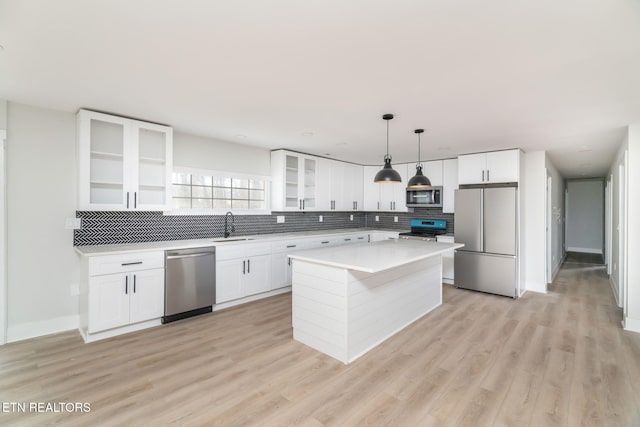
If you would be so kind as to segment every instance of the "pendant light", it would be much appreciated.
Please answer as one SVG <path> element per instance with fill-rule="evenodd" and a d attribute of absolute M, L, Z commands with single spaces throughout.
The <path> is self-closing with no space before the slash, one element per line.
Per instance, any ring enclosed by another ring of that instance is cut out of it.
<path fill-rule="evenodd" d="M 400 183 L 401 179 L 400 175 L 397 171 L 392 168 L 391 163 L 391 157 L 389 154 L 389 120 L 393 119 L 393 114 L 386 114 L 382 117 L 387 123 L 387 150 L 386 154 L 384 158 L 384 168 L 377 172 L 374 178 L 374 182 L 379 183 Z"/>
<path fill-rule="evenodd" d="M 416 174 L 408 182 L 407 188 L 426 188 L 431 187 L 431 183 L 428 177 L 425 176 L 422 171 L 422 165 L 420 162 L 420 136 L 424 131 L 424 129 L 417 129 L 413 132 L 418 135 L 418 157 L 416 167 Z"/>

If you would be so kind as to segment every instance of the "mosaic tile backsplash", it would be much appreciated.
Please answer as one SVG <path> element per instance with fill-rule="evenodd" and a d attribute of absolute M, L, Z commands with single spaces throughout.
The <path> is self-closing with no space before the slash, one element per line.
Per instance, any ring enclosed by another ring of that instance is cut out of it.
<path fill-rule="evenodd" d="M 74 231 L 74 246 L 100 245 L 224 237 L 224 215 L 165 215 L 161 212 L 105 211 L 76 211 L 76 217 L 81 219 L 81 229 Z M 408 231 L 411 218 L 447 219 L 448 223 L 447 231 L 453 233 L 453 214 L 443 214 L 440 209 L 416 208 L 414 213 L 344 212 L 274 212 L 270 215 L 235 215 L 235 236 L 305 231 L 317 231 L 347 228 L 378 228 Z M 285 223 L 276 224 L 276 215 L 285 215 Z M 319 215 L 323 215 L 323 222 L 319 222 Z M 398 216 L 398 222 L 394 222 L 394 216 Z M 375 221 L 375 216 L 379 216 L 379 221 Z M 353 214 L 353 222 L 349 219 Z"/>

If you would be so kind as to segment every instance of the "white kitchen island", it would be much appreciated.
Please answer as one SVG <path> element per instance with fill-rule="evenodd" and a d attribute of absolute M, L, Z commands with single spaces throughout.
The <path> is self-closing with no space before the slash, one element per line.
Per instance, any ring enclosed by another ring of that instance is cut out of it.
<path fill-rule="evenodd" d="M 288 256 L 293 259 L 292 310 L 293 338 L 298 341 L 347 364 L 351 362 L 432 310 L 442 304 L 442 253 L 464 246 L 456 243 L 441 243 L 412 240 L 397 239 L 377 242 L 296 252 Z"/>

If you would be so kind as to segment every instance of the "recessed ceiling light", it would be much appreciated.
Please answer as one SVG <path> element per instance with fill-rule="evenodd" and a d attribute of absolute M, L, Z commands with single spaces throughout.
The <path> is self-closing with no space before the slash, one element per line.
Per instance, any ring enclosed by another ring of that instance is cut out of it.
<path fill-rule="evenodd" d="M 246 137 L 246 135 L 240 134 L 236 134 L 235 137 L 241 139 L 247 138 Z"/>
<path fill-rule="evenodd" d="M 314 134 L 313 132 L 303 132 L 301 135 L 306 137 L 311 136 L 315 135 Z"/>

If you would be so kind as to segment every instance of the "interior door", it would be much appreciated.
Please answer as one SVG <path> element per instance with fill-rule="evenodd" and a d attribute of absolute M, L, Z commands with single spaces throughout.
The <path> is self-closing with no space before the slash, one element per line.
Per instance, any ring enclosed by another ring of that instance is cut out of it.
<path fill-rule="evenodd" d="M 455 211 L 456 213 L 454 233 L 456 242 L 465 244 L 465 246 L 459 250 L 479 252 L 483 251 L 482 236 L 482 189 L 463 189 L 455 191 Z"/>

